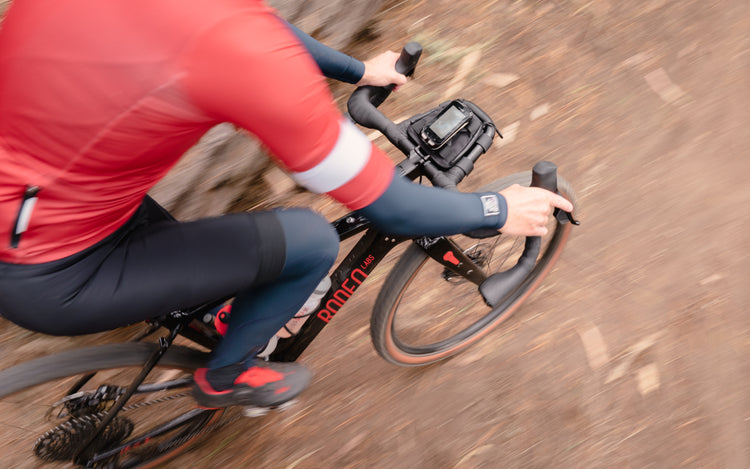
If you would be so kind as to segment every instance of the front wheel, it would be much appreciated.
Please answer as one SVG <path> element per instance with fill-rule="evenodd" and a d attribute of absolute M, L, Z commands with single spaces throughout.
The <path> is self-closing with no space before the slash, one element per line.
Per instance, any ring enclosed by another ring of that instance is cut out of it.
<path fill-rule="evenodd" d="M 158 346 L 152 343 L 125 343 L 99 346 L 69 351 L 27 362 L 0 372 L 0 451 L 3 467 L 26 468 L 46 467 L 47 463 L 71 463 L 75 457 L 81 466 L 115 468 L 154 467 L 185 447 L 213 425 L 221 417 L 223 410 L 199 409 L 191 398 L 192 372 L 204 363 L 207 355 L 194 349 L 174 345 L 170 348 L 110 424 L 106 427 L 82 455 L 76 458 L 83 442 L 97 426 L 104 414 L 128 386 Z"/>
<path fill-rule="evenodd" d="M 425 250 L 415 243 L 408 247 L 388 276 L 376 300 L 371 319 L 371 336 L 375 349 L 388 362 L 403 366 L 425 365 L 452 356 L 476 342 L 510 316 L 538 286 L 557 260 L 569 236 L 571 223 L 562 224 L 550 216 L 547 235 L 542 238 L 541 249 L 533 268 L 502 302 L 493 308 L 486 304 L 476 285 L 431 259 Z M 515 265 L 524 249 L 525 238 L 500 234 L 489 238 L 475 239 L 460 234 L 448 238 L 487 275 L 506 270 Z M 478 192 L 498 192 L 514 184 L 530 186 L 532 172 L 522 172 L 499 179 L 481 188 Z M 558 176 L 558 191 L 576 206 L 575 196 L 569 182 Z"/>

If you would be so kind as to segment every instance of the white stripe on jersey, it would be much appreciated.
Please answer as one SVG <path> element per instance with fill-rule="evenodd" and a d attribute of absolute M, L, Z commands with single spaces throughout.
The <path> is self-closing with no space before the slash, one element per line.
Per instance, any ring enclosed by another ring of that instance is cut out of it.
<path fill-rule="evenodd" d="M 369 160 L 372 149 L 372 143 L 354 124 L 347 120 L 341 120 L 340 125 L 340 132 L 336 143 L 330 153 L 318 164 L 309 170 L 302 172 L 292 173 L 291 176 L 296 182 L 314 193 L 325 193 L 339 188 L 356 177 L 365 166 Z"/>

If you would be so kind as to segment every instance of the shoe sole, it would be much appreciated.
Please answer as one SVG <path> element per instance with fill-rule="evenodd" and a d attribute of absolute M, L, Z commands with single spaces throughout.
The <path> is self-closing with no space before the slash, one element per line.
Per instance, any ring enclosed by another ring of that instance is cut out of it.
<path fill-rule="evenodd" d="M 296 392 L 288 393 L 277 393 L 272 386 L 264 389 L 254 389 L 248 388 L 232 391 L 234 392 L 211 393 L 207 393 L 196 384 L 193 386 L 193 396 L 196 401 L 201 407 L 210 409 L 221 408 L 238 405 L 265 408 L 278 407 L 294 399 L 309 385 L 311 374 L 307 373 L 300 373 L 301 380 L 294 384 L 299 388 Z"/>
<path fill-rule="evenodd" d="M 259 396 L 257 392 L 249 393 L 234 392 L 223 394 L 217 394 L 215 395 L 206 393 L 196 385 L 193 389 L 193 397 L 200 407 L 210 409 L 223 408 L 233 406 L 245 406 L 263 408 L 273 408 L 281 406 L 295 399 L 302 390 L 291 396 L 286 398 L 277 399 L 267 398 L 271 396 Z"/>
<path fill-rule="evenodd" d="M 269 407 L 249 406 L 244 406 L 242 412 L 244 417 L 251 418 L 255 418 L 262 417 L 272 412 L 282 412 L 289 409 L 297 403 L 297 399 L 295 398 L 276 406 Z"/>

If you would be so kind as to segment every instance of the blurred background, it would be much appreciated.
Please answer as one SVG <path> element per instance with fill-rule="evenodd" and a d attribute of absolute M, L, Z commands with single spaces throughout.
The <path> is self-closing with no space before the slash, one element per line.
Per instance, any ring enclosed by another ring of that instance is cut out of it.
<path fill-rule="evenodd" d="M 314 382 L 295 407 L 283 413 L 234 422 L 167 467 L 223 467 L 230 465 L 276 468 L 471 468 L 750 467 L 750 302 L 749 221 L 750 187 L 750 3 L 745 0 L 500 0 L 272 1 L 285 17 L 319 39 L 363 59 L 416 39 L 426 50 L 415 77 L 382 107 L 394 121 L 425 111 L 452 97 L 472 99 L 493 117 L 504 135 L 481 161 L 465 186 L 468 191 L 506 174 L 529 169 L 539 160 L 553 160 L 577 191 L 581 220 L 554 271 L 512 320 L 464 354 L 431 367 L 414 369 L 393 367 L 377 357 L 369 342 L 369 310 L 391 263 L 385 263 L 301 358 L 316 372 Z M 310 205 L 332 219 L 344 210 L 322 198 L 302 192 L 262 154 L 252 139 L 227 124 L 212 130 L 152 193 L 182 219 L 276 205 Z M 40 336 L 0 320 L 0 366 L 84 343 L 112 341 L 113 334 L 74 339 Z M 331 84 L 342 111 L 352 86 Z M 388 148 L 384 139 L 371 135 L 382 148 Z"/>

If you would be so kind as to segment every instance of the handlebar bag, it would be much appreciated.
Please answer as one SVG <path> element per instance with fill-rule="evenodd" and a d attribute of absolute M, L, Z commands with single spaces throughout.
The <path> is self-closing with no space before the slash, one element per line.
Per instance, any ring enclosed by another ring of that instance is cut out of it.
<path fill-rule="evenodd" d="M 422 154 L 431 158 L 434 163 L 444 170 L 451 168 L 453 164 L 470 151 L 481 135 L 486 125 L 494 125 L 487 115 L 474 104 L 466 100 L 459 99 L 446 102 L 431 110 L 415 116 L 400 123 L 399 126 L 419 149 Z M 454 102 L 459 102 L 469 109 L 471 116 L 469 122 L 439 149 L 430 148 L 422 139 L 420 135 L 424 127 L 431 124 L 441 112 Z"/>

